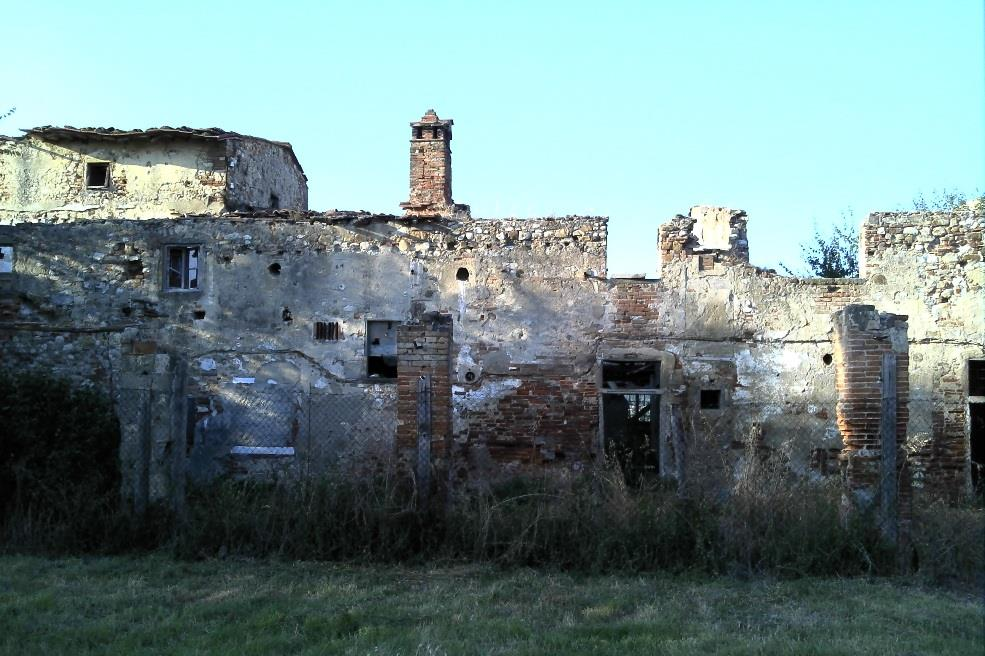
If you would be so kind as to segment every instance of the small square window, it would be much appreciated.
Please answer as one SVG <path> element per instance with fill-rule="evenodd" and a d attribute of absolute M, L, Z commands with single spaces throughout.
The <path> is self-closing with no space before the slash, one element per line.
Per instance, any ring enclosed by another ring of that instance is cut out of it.
<path fill-rule="evenodd" d="M 0 245 L 0 274 L 7 274 L 12 273 L 13 267 L 13 258 L 14 250 L 12 245 Z"/>
<path fill-rule="evenodd" d="M 90 162 L 86 164 L 86 188 L 108 188 L 110 185 L 110 176 L 109 163 L 101 162 Z"/>
<path fill-rule="evenodd" d="M 985 397 L 985 360 L 968 360 L 968 384 L 969 396 L 980 396 Z"/>
<path fill-rule="evenodd" d="M 700 409 L 720 409 L 721 405 L 721 390 L 713 389 L 704 389 L 700 391 Z"/>
<path fill-rule="evenodd" d="M 165 253 L 166 263 L 165 288 L 170 291 L 197 290 L 199 277 L 200 246 L 168 246 Z"/>
<path fill-rule="evenodd" d="M 326 322 L 318 321 L 315 322 L 314 339 L 322 341 L 340 341 L 342 338 L 342 330 L 341 323 L 337 321 Z"/>

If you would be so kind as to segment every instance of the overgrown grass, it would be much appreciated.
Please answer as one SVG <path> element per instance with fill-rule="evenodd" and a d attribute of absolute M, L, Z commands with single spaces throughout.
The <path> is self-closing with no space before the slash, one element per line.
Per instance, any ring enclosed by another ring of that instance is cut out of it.
<path fill-rule="evenodd" d="M 178 561 L 159 556 L 48 560 L 31 557 L 0 557 L 0 654 L 405 654 L 619 654 L 783 654 L 879 654 L 942 655 L 983 653 L 983 610 L 978 598 L 908 585 L 889 579 L 801 579 L 793 580 L 684 577 L 663 575 L 583 576 L 534 569 L 503 570 L 487 565 L 433 567 L 369 566 L 242 560 Z"/>
<path fill-rule="evenodd" d="M 873 519 L 860 510 L 845 514 L 842 483 L 835 476 L 817 481 L 794 472 L 780 451 L 766 456 L 752 446 L 743 459 L 728 460 L 715 440 L 697 436 L 689 444 L 684 486 L 658 481 L 630 488 L 615 465 L 572 476 L 553 471 L 509 479 L 486 489 L 437 490 L 423 511 L 409 473 L 375 460 L 366 469 L 297 480 L 222 480 L 191 491 L 184 511 L 177 516 L 157 512 L 137 519 L 122 512 L 119 495 L 118 429 L 107 399 L 90 392 L 71 389 L 66 383 L 30 376 L 0 380 L 0 413 L 7 423 L 0 433 L 0 551 L 28 553 L 116 553 L 169 546 L 179 558 L 247 557 L 382 563 L 474 562 L 516 567 L 538 566 L 593 573 L 681 572 L 784 577 L 896 574 L 900 559 L 880 541 Z M 980 509 L 932 504 L 918 507 L 912 523 L 913 559 L 907 551 L 902 560 L 914 562 L 925 582 L 966 585 L 985 585 L 985 513 Z"/>
<path fill-rule="evenodd" d="M 396 476 L 351 476 L 299 484 L 227 480 L 194 492 L 174 543 L 179 557 L 197 558 L 229 555 L 374 562 L 417 562 L 429 559 L 487 562 L 510 566 L 545 566 L 589 572 L 693 571 L 750 575 L 768 573 L 784 576 L 877 574 L 895 572 L 895 559 L 880 541 L 870 518 L 860 512 L 846 519 L 840 512 L 841 488 L 837 480 L 812 481 L 790 475 L 785 469 L 764 464 L 705 492 L 698 488 L 683 497 L 664 483 L 629 490 L 616 470 L 603 469 L 578 477 L 515 478 L 484 492 L 474 491 L 456 496 L 444 505 L 434 504 L 425 512 L 417 511 L 415 491 Z"/>

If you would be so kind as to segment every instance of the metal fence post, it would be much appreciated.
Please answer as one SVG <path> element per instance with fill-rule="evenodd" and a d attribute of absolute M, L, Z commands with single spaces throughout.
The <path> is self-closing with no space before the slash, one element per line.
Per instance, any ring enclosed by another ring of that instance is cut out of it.
<path fill-rule="evenodd" d="M 882 358 L 881 379 L 881 411 L 880 422 L 881 470 L 879 494 L 880 498 L 879 512 L 880 528 L 885 540 L 895 545 L 898 539 L 898 524 L 897 437 L 897 384 L 896 357 L 894 353 L 885 353 Z"/>
<path fill-rule="evenodd" d="M 419 499 L 422 507 L 426 506 L 430 490 L 431 412 L 431 375 L 422 375 L 418 381 L 417 414 L 417 475 Z"/>

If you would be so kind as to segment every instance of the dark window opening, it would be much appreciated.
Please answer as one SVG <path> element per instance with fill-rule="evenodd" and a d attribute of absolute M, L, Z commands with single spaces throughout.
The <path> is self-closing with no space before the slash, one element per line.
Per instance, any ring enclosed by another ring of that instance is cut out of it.
<path fill-rule="evenodd" d="M 432 133 L 432 137 L 433 139 L 437 139 L 439 135 L 439 130 L 437 127 L 433 127 L 431 131 Z"/>
<path fill-rule="evenodd" d="M 109 167 L 108 163 L 91 162 L 86 164 L 86 186 L 90 188 L 108 188 L 110 183 Z"/>
<path fill-rule="evenodd" d="M 975 492 L 980 495 L 985 495 L 985 403 L 973 403 L 969 406 L 970 422 L 970 452 L 972 485 Z"/>
<path fill-rule="evenodd" d="M 470 275 L 468 269 L 464 267 L 460 267 L 456 273 L 456 279 L 460 281 L 465 281 L 469 280 Z"/>
<path fill-rule="evenodd" d="M 968 365 L 968 384 L 969 396 L 985 396 L 985 360 L 969 360 Z"/>
<path fill-rule="evenodd" d="M 193 314 L 195 320 L 204 320 L 206 317 L 206 312 L 203 310 L 199 309 L 194 311 Z"/>
<path fill-rule="evenodd" d="M 289 308 L 285 306 L 282 311 L 282 322 L 288 323 L 293 321 L 293 316 Z"/>
<path fill-rule="evenodd" d="M 166 260 L 167 264 L 166 279 L 166 289 L 174 291 L 181 290 L 198 290 L 199 266 L 199 258 L 200 246 L 171 246 L 166 248 Z"/>
<path fill-rule="evenodd" d="M 367 375 L 371 377 L 376 377 L 389 379 L 393 379 L 397 378 L 397 360 L 396 356 L 367 356 Z"/>
<path fill-rule="evenodd" d="M 396 335 L 398 322 L 385 320 L 367 322 L 367 376 L 391 379 L 397 378 L 397 346 Z"/>
<path fill-rule="evenodd" d="M 628 485 L 637 485 L 647 476 L 656 476 L 659 472 L 659 394 L 605 394 L 603 398 L 604 443 L 606 457 L 618 463 Z"/>
<path fill-rule="evenodd" d="M 269 200 L 269 207 L 272 209 L 280 209 L 280 203 L 278 195 L 274 194 L 275 193 L 270 193 Z"/>
<path fill-rule="evenodd" d="M 822 358 L 822 362 L 826 365 L 830 365 L 833 361 L 833 357 L 832 354 L 824 354 Z"/>
<path fill-rule="evenodd" d="M 715 269 L 715 258 L 714 254 L 701 254 L 698 259 L 699 271 L 709 271 Z"/>
<path fill-rule="evenodd" d="M 712 390 L 704 389 L 700 391 L 700 409 L 720 409 L 721 405 L 721 390 L 713 389 Z"/>
<path fill-rule="evenodd" d="M 415 127 L 414 130 L 414 138 L 417 139 L 421 139 L 422 137 L 422 128 L 420 127 Z"/>
<path fill-rule="evenodd" d="M 138 259 L 136 260 L 128 260 L 124 265 L 124 274 L 127 279 L 132 279 L 143 275 L 143 262 Z"/>
<path fill-rule="evenodd" d="M 337 321 L 325 322 L 315 321 L 314 339 L 325 341 L 338 341 L 342 339 L 342 330 L 341 323 Z"/>
<path fill-rule="evenodd" d="M 656 389 L 660 387 L 659 381 L 660 363 L 655 361 L 617 361 L 603 360 L 602 367 L 602 385 L 604 389 Z"/>
<path fill-rule="evenodd" d="M 268 270 L 271 275 L 279 275 L 281 272 L 281 265 L 275 262 L 268 266 Z"/>

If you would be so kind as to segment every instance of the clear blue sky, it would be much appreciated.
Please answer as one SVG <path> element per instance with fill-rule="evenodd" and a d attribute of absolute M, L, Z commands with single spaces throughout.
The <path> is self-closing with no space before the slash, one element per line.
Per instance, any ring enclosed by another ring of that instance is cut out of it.
<path fill-rule="evenodd" d="M 454 197 L 482 217 L 599 214 L 610 216 L 609 273 L 651 272 L 656 268 L 657 225 L 696 204 L 728 205 L 749 211 L 752 262 L 766 266 L 799 261 L 798 244 L 810 237 L 814 220 L 824 226 L 851 208 L 857 221 L 871 210 L 907 208 L 916 194 L 945 188 L 985 192 L 985 57 L 983 3 L 979 0 L 873 1 L 515 2 L 205 2 L 54 2 L 20 0 L 2 5 L 0 110 L 16 105 L 16 114 L 0 123 L 0 133 L 43 124 L 132 128 L 167 125 L 212 126 L 291 142 L 308 173 L 311 207 L 395 212 L 407 195 L 409 123 L 430 107 L 454 121 Z"/>

